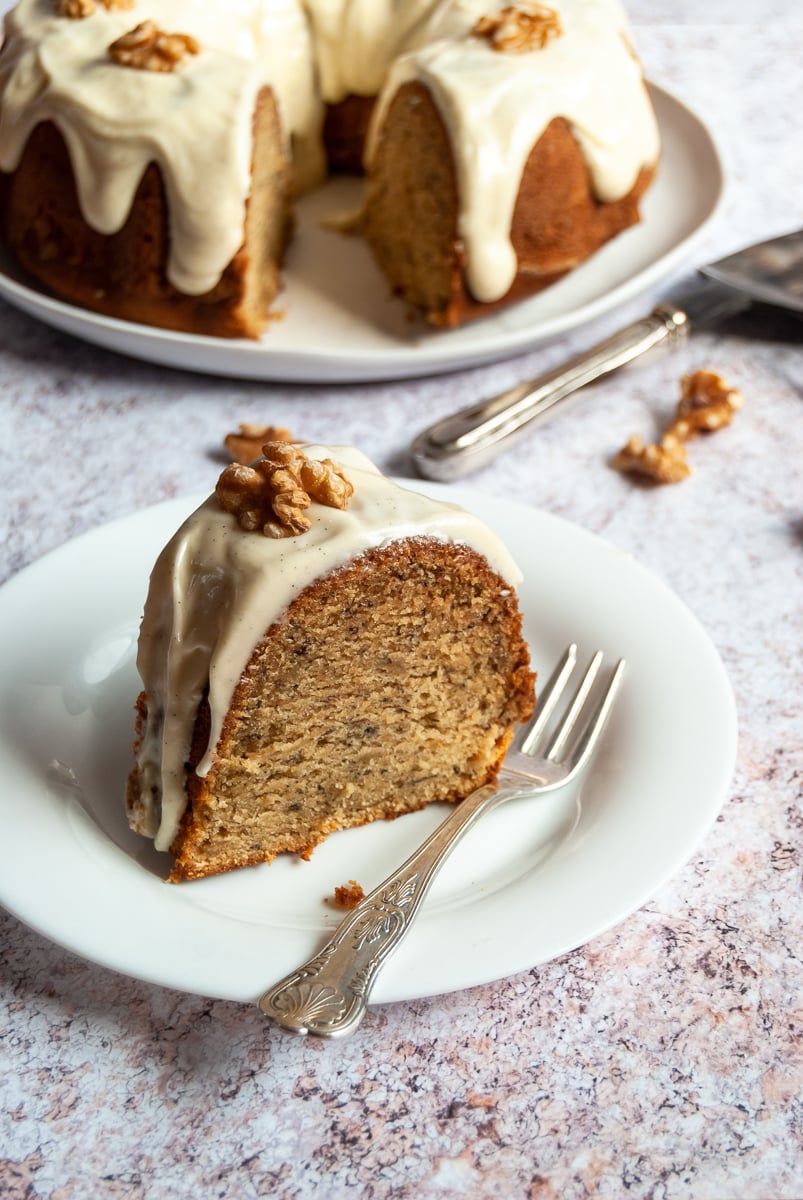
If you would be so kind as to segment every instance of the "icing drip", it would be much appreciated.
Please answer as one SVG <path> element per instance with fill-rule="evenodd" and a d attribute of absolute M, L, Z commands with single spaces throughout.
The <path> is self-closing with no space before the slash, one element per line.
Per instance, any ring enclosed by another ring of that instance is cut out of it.
<path fill-rule="evenodd" d="M 337 103 L 350 94 L 374 97 L 381 89 L 391 64 L 398 55 L 420 43 L 420 39 L 428 36 L 449 4 L 441 0 L 304 0 L 314 31 L 315 52 L 323 98 L 328 103 Z"/>
<path fill-rule="evenodd" d="M 148 720 L 138 760 L 143 801 L 134 818 L 139 831 L 154 838 L 157 849 L 169 849 L 186 804 L 185 770 L 196 712 L 207 685 L 211 716 L 209 747 L 197 770 L 200 776 L 208 772 L 233 691 L 259 640 L 304 588 L 370 549 L 409 537 L 427 536 L 470 545 L 513 587 L 521 575 L 501 542 L 483 523 L 462 509 L 404 489 L 381 475 L 365 456 L 350 448 L 305 446 L 306 456 L 319 459 L 331 458 L 341 466 L 356 489 L 345 512 L 314 503 L 307 511 L 313 522 L 310 531 L 296 537 L 275 539 L 241 530 L 234 518 L 211 497 L 185 522 L 160 555 L 154 567 L 142 623 L 137 664 L 147 698 Z"/>

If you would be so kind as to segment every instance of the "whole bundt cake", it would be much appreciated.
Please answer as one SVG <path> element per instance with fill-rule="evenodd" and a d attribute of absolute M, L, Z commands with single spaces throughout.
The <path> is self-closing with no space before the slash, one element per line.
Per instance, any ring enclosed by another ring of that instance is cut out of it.
<path fill-rule="evenodd" d="M 7 16 L 0 58 L 0 239 L 22 267 L 59 297 L 109 315 L 189 332 L 259 337 L 281 284 L 281 259 L 292 232 L 295 197 L 321 181 L 327 168 L 366 171 L 365 196 L 360 225 L 390 286 L 436 325 L 453 325 L 554 282 L 639 218 L 638 202 L 653 176 L 660 151 L 656 123 L 618 0 L 555 0 L 551 5 L 459 0 L 245 0 L 232 7 L 214 0 L 22 0 Z"/>

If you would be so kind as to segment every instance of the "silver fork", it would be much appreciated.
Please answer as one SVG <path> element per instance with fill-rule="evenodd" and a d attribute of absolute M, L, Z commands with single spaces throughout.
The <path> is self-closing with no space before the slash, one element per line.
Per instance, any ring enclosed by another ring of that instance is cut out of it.
<path fill-rule="evenodd" d="M 497 784 L 484 786 L 466 797 L 404 864 L 371 892 L 344 919 L 326 945 L 309 960 L 264 993 L 257 1004 L 264 1015 L 291 1032 L 333 1038 L 354 1032 L 365 1014 L 372 989 L 381 968 L 409 931 L 433 880 L 454 846 L 484 813 L 508 800 L 545 794 L 562 787 L 584 770 L 598 741 L 618 691 L 625 663 L 620 660 L 589 714 L 580 722 L 602 663 L 603 652 L 595 652 L 561 720 L 550 730 L 550 721 L 577 663 L 577 646 L 569 645 L 540 697 L 533 719 L 523 728 L 506 757 Z"/>

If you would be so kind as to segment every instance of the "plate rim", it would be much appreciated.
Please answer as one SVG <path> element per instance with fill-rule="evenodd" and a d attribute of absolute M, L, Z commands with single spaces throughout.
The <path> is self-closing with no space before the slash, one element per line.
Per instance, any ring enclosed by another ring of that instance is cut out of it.
<path fill-rule="evenodd" d="M 721 715 L 728 730 L 727 744 L 721 752 L 716 803 L 709 801 L 705 822 L 698 822 L 680 852 L 652 877 L 649 888 L 603 922 L 592 920 L 575 943 L 563 946 L 555 953 L 564 953 L 614 927 L 646 903 L 689 859 L 706 835 L 724 803 L 735 763 L 737 731 L 735 698 L 719 654 L 698 619 L 666 584 L 631 555 L 590 531 L 562 517 L 532 508 L 519 502 L 470 493 L 475 508 L 518 517 L 527 513 L 531 520 L 603 554 L 639 577 L 680 616 L 708 657 L 708 666 L 715 672 L 724 704 Z M 91 930 L 63 931 L 57 919 L 34 919 L 24 896 L 11 895 L 6 873 L 0 871 L 0 903 L 24 923 L 66 949 L 107 968 L 153 984 L 197 994 L 238 1001 L 255 999 L 252 989 L 236 984 L 210 986 L 204 945 L 189 945 L 184 964 L 173 964 L 170 971 L 133 961 L 129 944 L 99 947 Z M 92 541 L 114 536 L 125 525 L 131 529 L 139 521 L 164 522 L 166 536 L 175 527 L 177 514 L 188 512 L 203 496 L 199 494 L 171 499 L 91 529 L 40 557 L 0 587 L 0 612 L 10 595 L 24 591 L 51 567 L 91 548 Z M 476 965 L 455 973 L 445 987 L 442 976 L 424 986 L 405 982 L 403 973 L 393 976 L 393 962 L 377 986 L 374 1003 L 406 1000 L 482 985 L 534 967 L 549 959 L 526 960 L 516 954 L 517 962 L 500 973 L 496 966 L 487 971 Z M 464 504 L 468 489 L 462 486 L 415 483 L 423 491 Z M 225 934 L 232 918 L 205 909 L 200 923 L 209 934 Z M 103 878 L 114 874 L 116 861 L 127 871 L 132 860 L 112 842 Z M 426 908 L 415 929 L 423 928 L 427 937 L 440 928 L 444 917 L 436 913 L 426 928 Z M 0 703 L 4 711 L 14 684 L 4 681 L 0 687 Z M 5 730 L 0 731 L 0 758 L 8 753 Z M 271 929 L 262 929 L 260 935 L 267 954 Z M 12 635 L 0 634 L 0 644 Z M 46 786 L 41 777 L 34 785 Z"/>
<path fill-rule="evenodd" d="M 232 376 L 253 380 L 294 383 L 339 383 L 378 382 L 446 373 L 512 357 L 587 324 L 651 288 L 690 256 L 720 210 L 727 186 L 723 159 L 710 128 L 691 108 L 664 87 L 647 80 L 660 119 L 685 122 L 704 146 L 711 194 L 704 214 L 684 237 L 632 276 L 575 308 L 533 324 L 527 319 L 528 308 L 538 304 L 538 295 L 515 304 L 521 327 L 459 345 L 454 353 L 449 353 L 449 331 L 426 331 L 424 344 L 411 343 L 395 350 L 362 348 L 356 360 L 353 351 L 310 348 L 294 349 L 271 344 L 271 331 L 260 341 L 217 338 L 137 324 L 85 310 L 48 294 L 11 264 L 12 275 L 2 268 L 9 260 L 5 251 L 0 265 L 0 296 L 23 312 L 81 340 L 141 361 L 214 376 Z M 510 319 L 510 307 L 473 323 L 471 328 L 487 331 Z M 596 265 L 594 257 L 576 270 Z"/>

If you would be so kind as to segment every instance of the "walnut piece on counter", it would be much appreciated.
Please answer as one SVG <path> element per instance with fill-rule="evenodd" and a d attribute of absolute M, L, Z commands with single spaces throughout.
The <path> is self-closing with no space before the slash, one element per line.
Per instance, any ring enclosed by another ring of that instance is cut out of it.
<path fill-rule="evenodd" d="M 147 71 L 168 73 L 173 71 L 186 56 L 199 54 L 200 45 L 196 39 L 190 35 L 179 33 L 167 33 L 160 29 L 153 20 L 147 19 L 109 45 L 108 52 L 112 60 L 123 66 Z"/>
<path fill-rule="evenodd" d="M 474 26 L 472 32 L 474 36 L 487 38 L 494 50 L 504 53 L 520 54 L 544 48 L 551 39 L 560 36 L 563 32 L 558 13 L 546 5 L 521 0 L 519 4 L 509 5 L 494 14 L 480 17 Z"/>
<path fill-rule="evenodd" d="M 678 438 L 670 434 L 665 434 L 659 443 L 644 443 L 640 437 L 634 434 L 612 462 L 615 468 L 624 472 L 638 475 L 658 483 L 665 484 L 679 482 L 688 477 L 691 472 L 687 462 L 685 446 Z"/>
<path fill-rule="evenodd" d="M 740 391 L 729 386 L 720 375 L 710 370 L 700 369 L 683 377 L 681 381 L 681 395 L 678 405 L 675 419 L 667 431 L 684 440 L 688 440 L 699 432 L 713 432 L 730 424 L 735 413 L 743 407 L 744 399 Z"/>
<path fill-rule="evenodd" d="M 227 434 L 224 440 L 224 445 L 229 452 L 233 463 L 250 464 L 261 455 L 263 445 L 268 442 L 286 442 L 290 443 L 294 441 L 290 431 L 282 427 L 271 425 L 259 425 L 251 423 L 240 423 L 238 431 Z"/>
<path fill-rule="evenodd" d="M 730 424 L 734 414 L 743 406 L 744 400 L 741 392 L 727 384 L 718 373 L 704 369 L 682 376 L 680 387 L 681 393 L 674 418 L 664 431 L 659 442 L 644 444 L 640 437 L 633 436 L 611 462 L 613 467 L 624 472 L 639 475 L 658 483 L 675 483 L 691 475 L 684 444 L 701 432 L 713 432 Z"/>
<path fill-rule="evenodd" d="M 357 882 L 353 880 L 349 880 L 347 885 L 335 886 L 333 897 L 330 902 L 335 906 L 342 909 L 350 910 L 356 907 L 365 897 L 365 893 L 361 885 Z"/>
<path fill-rule="evenodd" d="M 300 448 L 286 441 L 274 440 L 262 445 L 262 457 L 251 466 L 233 463 L 224 469 L 216 486 L 216 496 L 223 509 L 235 515 L 242 529 L 278 538 L 302 534 L 312 526 L 305 510 L 315 501 L 329 507 L 346 509 L 354 487 L 336 464 L 328 459 L 321 461 L 308 458 Z"/>

